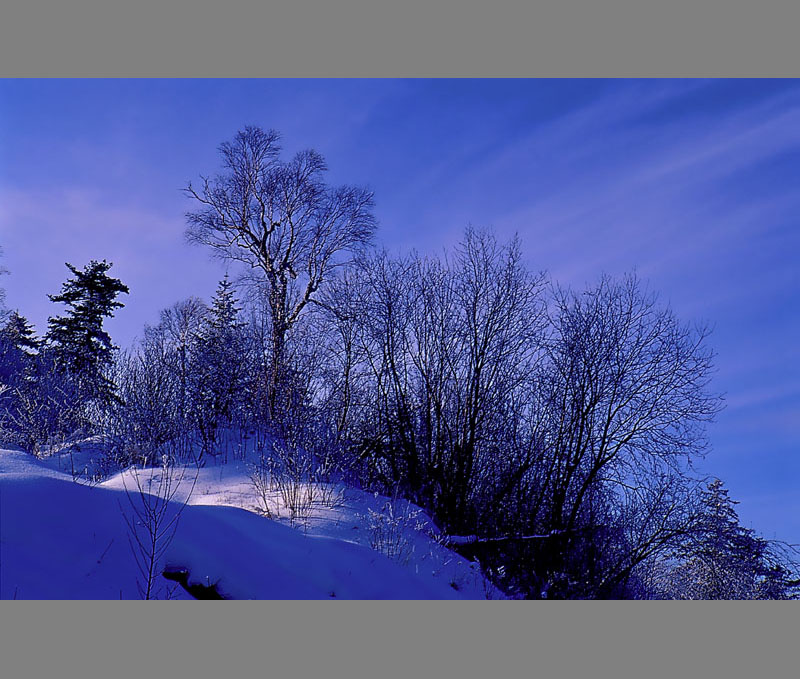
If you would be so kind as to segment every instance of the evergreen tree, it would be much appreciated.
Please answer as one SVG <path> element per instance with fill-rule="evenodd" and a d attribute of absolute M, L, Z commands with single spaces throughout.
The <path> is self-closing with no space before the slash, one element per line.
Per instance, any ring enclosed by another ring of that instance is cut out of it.
<path fill-rule="evenodd" d="M 107 402 L 113 394 L 113 386 L 104 373 L 112 362 L 114 347 L 108 334 L 103 327 L 103 319 L 113 316 L 114 310 L 125 306 L 115 298 L 121 293 L 129 293 L 128 287 L 119 280 L 108 276 L 107 272 L 112 265 L 104 260 L 99 262 L 93 260 L 81 271 L 70 264 L 66 264 L 74 277 L 63 284 L 61 294 L 49 296 L 50 300 L 66 304 L 68 308 L 66 315 L 49 318 L 49 328 L 45 339 L 46 351 L 54 361 L 59 371 L 75 385 L 78 397 L 85 401 Z"/>
<path fill-rule="evenodd" d="M 245 324 L 239 321 L 239 314 L 241 307 L 237 306 L 238 302 L 231 284 L 226 273 L 224 277 L 220 282 L 213 298 L 207 325 L 208 330 L 207 335 L 223 339 L 232 340 Z"/>
<path fill-rule="evenodd" d="M 0 438 L 16 442 L 20 419 L 20 408 L 28 392 L 33 388 L 35 379 L 35 355 L 38 345 L 32 328 L 26 319 L 14 310 L 0 330 Z"/>
<path fill-rule="evenodd" d="M 735 506 L 738 502 L 731 500 L 721 480 L 717 479 L 708 485 L 702 497 L 703 513 L 699 530 L 677 555 L 680 561 L 671 574 L 671 597 L 688 599 L 778 599 L 795 598 L 800 590 L 800 583 L 795 572 L 796 564 L 780 551 L 779 545 L 758 536 L 751 530 L 740 525 Z"/>
<path fill-rule="evenodd" d="M 12 311 L 0 332 L 0 383 L 8 385 L 17 385 L 29 371 L 32 360 L 38 349 L 38 342 L 31 324 L 17 311 Z"/>
<path fill-rule="evenodd" d="M 78 401 L 68 382 L 57 372 L 53 357 L 44 353 L 30 323 L 17 310 L 10 313 L 7 321 L 0 331 L 0 437 L 3 441 L 15 444 L 36 455 L 45 447 L 53 444 L 60 435 L 69 433 L 70 424 L 75 422 Z"/>
<path fill-rule="evenodd" d="M 203 438 L 205 452 L 209 451 L 216 438 L 218 429 L 233 422 L 243 380 L 244 323 L 239 320 L 240 307 L 227 274 L 220 282 L 205 321 L 196 339 L 194 362 L 197 367 L 194 374 L 193 400 L 196 411 L 196 420 Z"/>

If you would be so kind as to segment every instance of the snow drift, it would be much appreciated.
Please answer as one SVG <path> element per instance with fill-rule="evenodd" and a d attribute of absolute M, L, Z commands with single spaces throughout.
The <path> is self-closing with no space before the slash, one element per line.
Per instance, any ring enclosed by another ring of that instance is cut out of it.
<path fill-rule="evenodd" d="M 189 504 L 183 508 L 176 531 L 160 562 L 154 595 L 159 598 L 191 598 L 186 590 L 160 575 L 164 570 L 185 572 L 188 583 L 210 588 L 223 598 L 268 599 L 444 599 L 497 597 L 497 593 L 480 575 L 477 567 L 435 541 L 431 523 L 417 510 L 422 519 L 404 528 L 408 549 L 404 561 L 393 560 L 370 547 L 370 514 L 375 515 L 391 500 L 349 489 L 341 506 L 318 510 L 297 528 L 255 513 L 256 498 L 243 465 L 201 468 Z M 128 524 L 138 495 L 124 491 L 131 489 L 130 470 L 96 485 L 88 485 L 59 470 L 53 460 L 43 462 L 18 451 L 0 451 L 0 599 L 140 599 L 141 575 L 134 560 Z M 186 496 L 177 494 L 170 511 L 178 512 Z"/>

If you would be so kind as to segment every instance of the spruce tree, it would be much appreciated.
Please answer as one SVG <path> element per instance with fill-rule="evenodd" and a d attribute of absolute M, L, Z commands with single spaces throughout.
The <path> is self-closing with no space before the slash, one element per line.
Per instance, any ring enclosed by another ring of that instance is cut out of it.
<path fill-rule="evenodd" d="M 235 414 L 238 392 L 242 389 L 243 347 L 243 328 L 245 324 L 239 320 L 240 307 L 227 273 L 219 284 L 204 324 L 197 336 L 194 348 L 194 361 L 197 366 L 194 377 L 193 401 L 196 409 L 196 419 L 204 441 L 204 448 L 207 453 L 215 441 L 219 427 L 232 424 Z"/>
<path fill-rule="evenodd" d="M 68 309 L 66 315 L 51 317 L 48 322 L 49 327 L 45 340 L 46 350 L 59 370 L 64 375 L 76 386 L 78 397 L 85 401 L 107 402 L 113 394 L 113 386 L 104 373 L 112 361 L 115 348 L 103 326 L 104 319 L 113 316 L 114 310 L 125 306 L 115 298 L 121 293 L 129 293 L 128 287 L 119 280 L 108 276 L 107 272 L 112 265 L 104 260 L 100 262 L 92 260 L 81 272 L 71 264 L 65 264 L 74 276 L 63 284 L 61 294 L 48 296 L 51 301 L 67 304 Z"/>
<path fill-rule="evenodd" d="M 18 384 L 29 371 L 32 360 L 38 349 L 38 342 L 31 324 L 17 311 L 12 311 L 7 320 L 0 331 L 0 382 L 7 385 Z"/>
<path fill-rule="evenodd" d="M 739 503 L 730 498 L 721 480 L 717 479 L 709 483 L 702 497 L 702 518 L 699 529 L 678 555 L 682 562 L 673 571 L 673 597 L 693 599 L 778 599 L 795 598 L 800 590 L 800 582 L 797 578 L 797 565 L 789 553 L 782 553 L 781 545 L 757 536 L 752 530 L 741 526 L 735 507 Z"/>
<path fill-rule="evenodd" d="M 20 407 L 28 393 L 34 387 L 36 366 L 36 352 L 38 344 L 31 326 L 26 319 L 14 310 L 0 330 L 0 439 L 17 442 L 16 432 L 20 422 Z"/>

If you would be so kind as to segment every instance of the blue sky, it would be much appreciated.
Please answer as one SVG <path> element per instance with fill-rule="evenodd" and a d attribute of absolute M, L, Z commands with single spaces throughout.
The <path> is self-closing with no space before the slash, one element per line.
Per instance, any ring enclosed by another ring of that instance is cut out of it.
<path fill-rule="evenodd" d="M 712 324 L 711 344 L 718 354 L 714 389 L 725 393 L 727 406 L 709 430 L 713 448 L 702 468 L 725 479 L 745 524 L 769 536 L 800 542 L 800 151 L 800 81 L 533 81 L 495 80 L 107 81 L 0 81 L 0 263 L 11 272 L 0 280 L 12 308 L 19 308 L 42 332 L 55 308 L 45 295 L 57 292 L 66 276 L 65 260 L 80 267 L 93 258 L 114 261 L 113 272 L 132 288 L 125 307 L 108 325 L 116 342 L 124 347 L 167 305 L 192 294 L 209 298 L 224 270 L 205 250 L 184 244 L 184 212 L 192 207 L 181 191 L 188 181 L 218 169 L 217 146 L 247 123 L 280 130 L 287 154 L 310 146 L 328 159 L 331 182 L 365 184 L 375 190 L 380 243 L 393 248 L 439 251 L 457 241 L 467 224 L 492 227 L 503 237 L 519 232 L 531 267 L 547 270 L 560 283 L 582 286 L 604 272 L 616 275 L 635 269 L 682 319 Z"/>

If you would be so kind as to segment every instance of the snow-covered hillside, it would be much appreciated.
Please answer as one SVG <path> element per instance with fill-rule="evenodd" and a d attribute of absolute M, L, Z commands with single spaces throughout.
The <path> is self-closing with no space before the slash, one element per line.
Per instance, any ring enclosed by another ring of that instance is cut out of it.
<path fill-rule="evenodd" d="M 481 575 L 476 566 L 436 542 L 434 524 L 414 505 L 350 488 L 334 489 L 336 501 L 314 506 L 310 512 L 291 521 L 276 496 L 269 519 L 259 512 L 259 500 L 245 462 L 234 462 L 187 470 L 165 512 L 168 519 L 180 510 L 191 491 L 173 539 L 163 538 L 166 548 L 158 563 L 152 596 L 159 598 L 192 598 L 187 590 L 160 574 L 165 570 L 185 574 L 185 584 L 202 586 L 225 598 L 288 599 L 440 599 L 497 597 L 501 596 Z M 135 507 L 142 507 L 134 473 L 145 490 L 157 493 L 163 470 L 126 471 L 95 485 L 75 480 L 67 469 L 81 462 L 54 457 L 41 461 L 21 452 L 4 450 L 0 452 L 0 599 L 137 599 L 144 582 L 133 553 L 137 547 L 127 522 L 136 522 Z"/>

